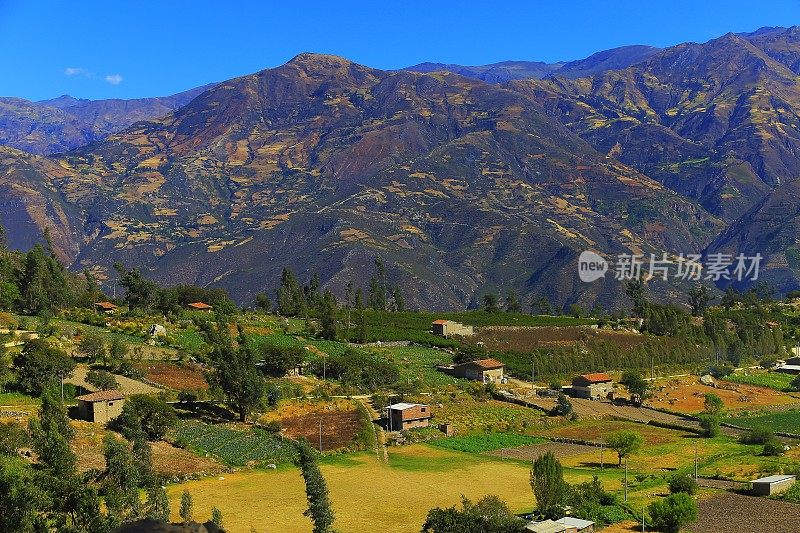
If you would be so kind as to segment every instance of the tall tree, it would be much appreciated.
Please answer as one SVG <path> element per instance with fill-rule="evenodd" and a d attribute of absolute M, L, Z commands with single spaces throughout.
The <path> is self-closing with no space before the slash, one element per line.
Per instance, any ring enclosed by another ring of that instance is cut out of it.
<path fill-rule="evenodd" d="M 210 356 L 212 368 L 209 379 L 212 386 L 223 392 L 228 402 L 238 415 L 241 422 L 245 421 L 248 415 L 261 403 L 265 390 L 264 381 L 256 365 L 258 358 L 249 345 L 240 326 L 236 346 L 228 333 L 227 324 L 223 323 L 216 326 L 206 324 L 205 334 L 207 342 L 213 347 Z"/>
<path fill-rule="evenodd" d="M 335 298 L 331 291 L 326 289 L 321 299 L 319 308 L 321 327 L 321 336 L 328 340 L 335 340 L 337 335 L 336 320 L 337 303 Z"/>
<path fill-rule="evenodd" d="M 706 286 L 701 284 L 699 284 L 690 289 L 688 294 L 689 298 L 689 303 L 691 310 L 692 316 L 698 317 L 703 315 L 705 312 L 711 299 L 709 292 Z"/>
<path fill-rule="evenodd" d="M 632 303 L 632 310 L 633 316 L 641 318 L 644 316 L 647 300 L 645 294 L 645 286 L 643 281 L 638 278 L 627 280 L 625 287 L 625 291 Z"/>
<path fill-rule="evenodd" d="M 142 510 L 139 489 L 140 484 L 139 469 L 129 449 L 127 443 L 111 435 L 107 435 L 103 442 L 106 467 L 103 475 L 102 490 L 109 513 L 114 518 L 116 523 L 120 524 L 137 519 L 142 515 Z"/>
<path fill-rule="evenodd" d="M 549 300 L 546 296 L 542 296 L 531 303 L 531 314 L 550 315 L 554 312 L 551 304 Z"/>
<path fill-rule="evenodd" d="M 285 267 L 282 272 L 280 286 L 277 293 L 277 303 L 279 313 L 283 316 L 297 316 L 304 315 L 307 306 L 304 293 L 295 275 L 290 269 Z"/>
<path fill-rule="evenodd" d="M 387 310 L 387 290 L 385 266 L 381 258 L 376 255 L 375 262 L 376 273 L 371 278 L 369 283 L 368 298 L 369 307 L 376 310 Z"/>
<path fill-rule="evenodd" d="M 515 291 L 511 290 L 506 292 L 505 303 L 505 311 L 511 313 L 517 313 L 521 311 L 521 305 Z"/>
<path fill-rule="evenodd" d="M 643 443 L 643 438 L 639 433 L 629 430 L 620 430 L 610 435 L 607 439 L 608 446 L 617 452 L 619 461 L 617 466 L 621 466 L 623 459 L 637 452 L 641 447 Z"/>
<path fill-rule="evenodd" d="M 305 440 L 301 440 L 297 446 L 298 457 L 296 463 L 300 468 L 305 482 L 306 492 L 309 507 L 303 514 L 311 519 L 313 526 L 313 533 L 333 533 L 334 513 L 331 507 L 327 485 L 318 465 L 316 453 Z"/>
<path fill-rule="evenodd" d="M 548 452 L 534 460 L 530 478 L 530 482 L 537 504 L 539 512 L 549 518 L 555 518 L 560 517 L 569 488 L 563 477 L 563 468 L 552 452 Z"/>
<path fill-rule="evenodd" d="M 191 522 L 193 515 L 193 500 L 191 495 L 188 490 L 185 489 L 182 494 L 179 513 L 181 518 L 184 523 Z"/>
<path fill-rule="evenodd" d="M 45 388 L 59 384 L 60 380 L 71 375 L 76 365 L 75 361 L 61 350 L 51 345 L 44 339 L 35 339 L 27 342 L 20 353 L 15 356 L 13 364 L 17 372 L 17 383 L 24 390 L 33 395 L 40 395 Z"/>
<path fill-rule="evenodd" d="M 120 283 L 125 289 L 125 301 L 130 309 L 152 309 L 158 302 L 159 296 L 159 289 L 155 282 L 146 278 L 138 269 L 126 270 L 121 263 L 115 263 L 114 268 L 118 273 L 120 277 Z"/>
<path fill-rule="evenodd" d="M 649 389 L 649 383 L 644 379 L 642 377 L 640 372 L 633 370 L 629 370 L 624 372 L 620 383 L 625 386 L 630 394 L 639 396 L 639 398 L 644 399 L 647 397 Z"/>
<path fill-rule="evenodd" d="M 496 312 L 499 310 L 498 305 L 498 298 L 496 294 L 492 293 L 486 293 L 482 298 L 484 311 L 489 312 Z"/>

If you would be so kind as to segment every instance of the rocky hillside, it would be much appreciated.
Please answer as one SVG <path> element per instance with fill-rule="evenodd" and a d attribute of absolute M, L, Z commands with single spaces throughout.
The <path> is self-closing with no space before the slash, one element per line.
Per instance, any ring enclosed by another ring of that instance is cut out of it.
<path fill-rule="evenodd" d="M 598 152 L 557 121 L 536 110 L 522 93 L 447 73 L 427 74 L 373 70 L 336 57 L 304 54 L 283 66 L 224 82 L 164 119 L 139 124 L 90 147 L 49 160 L 13 154 L 1 169 L 14 196 L 16 183 L 24 180 L 58 199 L 46 212 L 69 211 L 80 216 L 33 217 L 26 200 L 6 215 L 42 225 L 64 219 L 62 254 L 73 260 L 75 268 L 118 261 L 145 266 L 163 280 L 223 285 L 244 301 L 273 286 L 285 263 L 306 275 L 319 270 L 329 285 L 341 287 L 351 278 L 359 280 L 377 253 L 384 257 L 395 280 L 402 281 L 413 304 L 430 307 L 458 307 L 475 302 L 486 288 L 515 288 L 525 293 L 547 294 L 560 304 L 582 297 L 611 299 L 612 286 L 582 284 L 575 281 L 575 258 L 586 246 L 614 252 L 701 248 L 717 234 L 720 223 L 702 209 L 644 175 Z M 30 169 L 40 161 L 38 175 Z"/>
<path fill-rule="evenodd" d="M 616 280 L 582 284 L 576 276 L 577 255 L 589 248 L 607 255 L 718 251 L 766 255 L 766 278 L 786 290 L 797 286 L 800 263 L 796 233 L 800 95 L 798 29 L 768 29 L 744 35 L 730 34 L 703 44 L 689 43 L 661 50 L 635 48 L 624 53 L 633 62 L 613 71 L 614 53 L 570 66 L 573 72 L 601 71 L 585 77 L 560 76 L 495 83 L 434 69 L 430 72 L 379 71 L 333 56 L 302 54 L 285 65 L 220 83 L 164 117 L 139 122 L 94 144 L 46 159 L 8 148 L 0 152 L 0 183 L 4 200 L 0 213 L 15 246 L 27 247 L 49 226 L 60 254 L 76 268 L 92 267 L 102 276 L 114 261 L 143 267 L 159 280 L 224 286 L 242 303 L 250 303 L 256 292 L 274 289 L 284 264 L 306 278 L 319 271 L 323 282 L 339 293 L 350 279 L 364 283 L 376 255 L 383 257 L 393 281 L 402 285 L 411 307 L 454 308 L 477 304 L 483 292 L 516 289 L 527 301 L 544 294 L 557 304 L 602 302 L 611 307 L 626 304 Z M 653 280 L 652 290 L 662 298 L 678 299 L 685 288 Z M 50 109 L 71 109 L 70 101 L 51 102 Z"/>

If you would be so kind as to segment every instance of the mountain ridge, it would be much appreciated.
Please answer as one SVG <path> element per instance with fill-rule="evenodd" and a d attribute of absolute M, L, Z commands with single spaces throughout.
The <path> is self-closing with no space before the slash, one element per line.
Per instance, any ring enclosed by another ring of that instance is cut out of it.
<path fill-rule="evenodd" d="M 800 252 L 791 252 L 792 207 L 781 217 L 774 206 L 795 206 L 800 150 L 800 87 L 794 72 L 795 28 L 726 35 L 703 44 L 687 43 L 657 51 L 641 50 L 647 57 L 628 66 L 576 79 L 558 76 L 493 83 L 448 72 L 381 71 L 332 55 L 301 53 L 284 65 L 220 82 L 164 116 L 135 123 L 92 144 L 56 156 L 42 157 L 0 149 L 0 188 L 8 198 L 0 219 L 16 224 L 11 244 L 26 247 L 49 227 L 59 254 L 77 269 L 92 268 L 100 279 L 110 279 L 113 261 L 140 266 L 157 280 L 227 287 L 241 304 L 274 287 L 285 264 L 306 278 L 319 271 L 324 285 L 340 292 L 350 279 L 363 280 L 377 254 L 383 258 L 392 281 L 407 289 L 409 306 L 444 309 L 478 305 L 482 292 L 513 289 L 528 299 L 546 296 L 560 308 L 577 301 L 588 307 L 598 301 L 610 308 L 627 305 L 618 280 L 584 284 L 576 279 L 577 256 L 586 248 L 606 255 L 753 251 L 761 245 L 767 254 L 765 275 L 784 291 L 798 283 Z M 661 299 L 678 299 L 686 284 L 650 280 L 651 291 Z"/>

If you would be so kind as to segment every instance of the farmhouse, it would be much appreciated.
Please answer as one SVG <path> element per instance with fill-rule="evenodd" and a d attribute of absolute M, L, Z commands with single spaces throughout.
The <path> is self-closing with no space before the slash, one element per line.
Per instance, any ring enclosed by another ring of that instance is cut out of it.
<path fill-rule="evenodd" d="M 124 404 L 124 395 L 120 392 L 116 390 L 106 390 L 80 396 L 75 398 L 78 402 L 78 414 L 81 419 L 96 423 L 106 423 L 120 415 Z"/>
<path fill-rule="evenodd" d="M 613 385 L 611 377 L 605 373 L 591 373 L 578 376 L 572 380 L 571 395 L 580 398 L 593 399 L 606 398 L 613 389 Z"/>
<path fill-rule="evenodd" d="M 451 320 L 436 320 L 432 322 L 432 333 L 443 337 L 460 336 L 471 336 L 475 333 L 472 325 L 465 325 Z"/>
<path fill-rule="evenodd" d="M 753 495 L 768 496 L 780 493 L 789 489 L 796 482 L 796 476 L 792 475 L 774 475 L 754 480 L 751 482 Z"/>
<path fill-rule="evenodd" d="M 388 429 L 391 431 L 399 431 L 421 427 L 428 427 L 431 416 L 430 410 L 428 405 L 407 403 L 398 403 L 388 406 Z"/>
<path fill-rule="evenodd" d="M 502 362 L 489 358 L 462 363 L 454 365 L 449 371 L 450 374 L 456 377 L 473 380 L 480 381 L 484 383 L 498 383 L 502 381 L 504 377 L 504 370 L 505 366 Z"/>
<path fill-rule="evenodd" d="M 213 310 L 213 306 L 210 305 L 203 302 L 193 302 L 186 305 L 187 309 L 195 311 L 209 312 Z"/>
<path fill-rule="evenodd" d="M 112 303 L 107 301 L 97 302 L 93 305 L 97 311 L 101 313 L 110 315 L 114 313 L 119 307 Z"/>

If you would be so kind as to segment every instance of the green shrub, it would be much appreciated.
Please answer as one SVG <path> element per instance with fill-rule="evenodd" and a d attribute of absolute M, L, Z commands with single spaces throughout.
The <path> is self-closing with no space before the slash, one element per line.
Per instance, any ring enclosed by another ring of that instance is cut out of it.
<path fill-rule="evenodd" d="M 694 495 L 697 492 L 698 486 L 697 482 L 691 477 L 685 474 L 675 474 L 670 478 L 668 483 L 669 489 L 672 494 L 681 493 L 686 493 L 690 495 Z"/>

